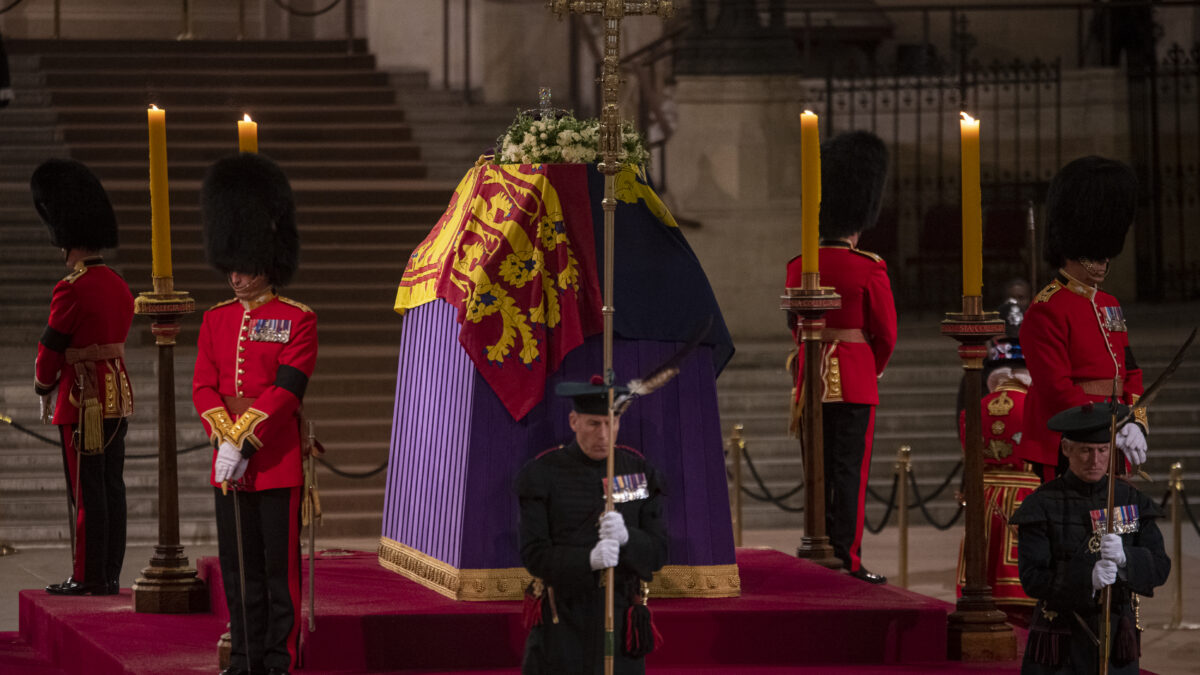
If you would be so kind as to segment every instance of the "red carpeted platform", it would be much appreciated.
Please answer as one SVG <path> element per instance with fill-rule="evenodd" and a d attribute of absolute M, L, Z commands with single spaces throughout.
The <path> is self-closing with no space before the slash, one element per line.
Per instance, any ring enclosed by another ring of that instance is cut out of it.
<path fill-rule="evenodd" d="M 741 598 L 650 600 L 665 645 L 647 660 L 652 673 L 937 673 L 1018 672 L 1018 663 L 974 665 L 945 662 L 947 603 L 889 586 L 873 586 L 778 552 L 742 549 L 737 552 L 743 593 Z M 304 636 L 307 673 L 395 672 L 516 673 L 524 640 L 519 602 L 455 602 L 379 567 L 374 553 L 326 552 L 317 559 L 317 632 Z M 200 559 L 197 569 L 209 580 L 215 613 L 182 616 L 134 614 L 128 589 L 116 597 L 62 598 L 31 590 L 20 592 L 20 634 L 0 634 L 0 672 L 30 674 L 216 672 L 216 643 L 227 621 L 215 559 Z"/>

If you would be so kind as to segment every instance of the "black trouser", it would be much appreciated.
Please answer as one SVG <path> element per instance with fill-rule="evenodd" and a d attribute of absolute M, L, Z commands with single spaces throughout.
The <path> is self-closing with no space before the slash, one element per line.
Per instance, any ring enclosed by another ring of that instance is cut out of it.
<path fill-rule="evenodd" d="M 300 487 L 247 492 L 231 491 L 224 496 L 219 488 L 214 488 L 220 564 L 230 619 L 231 649 L 230 666 L 264 673 L 269 667 L 290 670 L 296 666 L 300 618 L 299 521 Z M 242 552 L 245 564 L 245 607 L 243 612 L 234 503 L 236 497 L 240 513 L 242 536 Z"/>
<path fill-rule="evenodd" d="M 863 511 L 866 486 L 870 470 L 870 450 L 873 436 L 874 406 L 867 404 L 845 403 L 824 403 L 822 409 L 824 457 L 826 531 L 835 554 L 848 570 L 857 570 L 861 565 L 860 552 L 863 527 Z"/>
<path fill-rule="evenodd" d="M 122 418 L 104 420 L 104 449 L 101 453 L 76 455 L 76 425 L 59 425 L 69 501 L 75 515 L 75 555 L 71 577 L 77 582 L 91 584 L 111 584 L 119 582 L 126 547 L 126 495 L 123 474 L 127 420 Z M 77 458 L 79 464 L 77 477 L 76 472 Z"/>

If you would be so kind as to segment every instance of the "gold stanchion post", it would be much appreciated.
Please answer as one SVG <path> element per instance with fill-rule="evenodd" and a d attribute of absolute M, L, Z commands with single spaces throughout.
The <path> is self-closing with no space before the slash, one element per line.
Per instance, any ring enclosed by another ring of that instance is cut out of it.
<path fill-rule="evenodd" d="M 735 547 L 742 547 L 742 476 L 741 469 L 745 444 L 742 434 L 743 425 L 739 423 L 734 426 L 729 442 L 732 467 L 731 520 Z"/>
<path fill-rule="evenodd" d="M 823 441 L 821 395 L 822 388 L 819 370 L 821 359 L 821 334 L 825 324 L 824 313 L 841 307 L 840 297 L 832 288 L 819 286 L 819 273 L 803 273 L 801 288 L 785 288 L 785 293 L 781 298 L 781 309 L 796 315 L 804 350 L 803 389 L 805 393 L 802 412 L 802 454 L 804 473 L 804 534 L 796 555 L 831 569 L 841 569 L 842 561 L 835 556 L 825 529 L 825 494 L 823 460 Z"/>
<path fill-rule="evenodd" d="M 904 445 L 900 447 L 897 454 L 896 473 L 898 482 L 897 491 L 899 560 L 899 585 L 903 588 L 908 588 L 908 564 L 909 560 L 908 541 L 909 526 L 908 507 L 908 478 L 911 468 L 911 446 Z"/>
<path fill-rule="evenodd" d="M 1172 523 L 1172 568 L 1174 595 L 1172 613 L 1170 622 L 1162 627 L 1166 630 L 1200 630 L 1200 624 L 1183 623 L 1183 581 L 1184 577 L 1182 543 L 1182 526 L 1183 512 L 1182 508 L 1183 472 L 1181 463 L 1177 462 L 1170 467 L 1169 486 L 1171 492 L 1171 500 L 1170 515 Z"/>
<path fill-rule="evenodd" d="M 982 362 L 986 354 L 986 343 L 991 337 L 1004 333 L 1004 323 L 995 312 L 983 312 L 981 295 L 963 296 L 963 312 L 948 313 L 941 326 L 941 333 L 959 341 L 958 353 L 963 363 L 965 383 L 965 409 L 964 490 L 966 503 L 964 549 L 966 580 L 955 610 L 948 618 L 948 657 L 953 660 L 972 661 L 1006 661 L 1016 659 L 1016 637 L 1011 627 L 1005 623 L 1005 614 L 996 608 L 990 588 L 986 582 L 985 517 L 982 474 L 983 470 L 981 402 L 982 392 Z"/>

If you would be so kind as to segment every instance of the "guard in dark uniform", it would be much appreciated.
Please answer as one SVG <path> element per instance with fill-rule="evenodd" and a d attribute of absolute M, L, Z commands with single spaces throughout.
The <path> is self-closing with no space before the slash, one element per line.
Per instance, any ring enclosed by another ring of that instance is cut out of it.
<path fill-rule="evenodd" d="M 300 509 L 303 480 L 301 431 L 298 412 L 317 358 L 317 323 L 314 311 L 275 292 L 289 282 L 297 266 L 299 244 L 292 194 L 287 178 L 275 164 L 261 155 L 245 153 L 217 161 L 209 170 L 202 187 L 202 212 L 208 261 L 228 279 L 236 297 L 207 310 L 201 326 L 193 385 L 193 402 L 214 447 L 211 481 L 215 498 L 220 562 L 230 619 L 231 651 L 228 674 L 289 672 L 297 663 L 300 616 Z M 244 570 L 239 571 L 235 500 L 240 517 Z M 244 608 L 240 583 L 245 580 Z"/>
<path fill-rule="evenodd" d="M 545 451 L 528 462 L 515 479 L 520 505 L 520 549 L 523 566 L 536 578 L 527 592 L 527 622 L 531 624 L 522 665 L 524 674 L 569 675 L 602 673 L 604 664 L 605 590 L 600 583 L 606 568 L 615 567 L 614 612 L 614 673 L 643 674 L 646 633 L 640 646 L 625 624 L 643 598 L 643 586 L 667 560 L 667 529 L 664 511 L 663 481 L 654 467 L 638 452 L 625 446 L 616 446 L 613 496 L 616 510 L 604 513 L 606 468 L 609 438 L 618 434 L 619 420 L 609 429 L 607 391 L 597 377 L 590 383 L 561 383 L 556 392 L 573 400 L 569 421 L 576 438 L 570 443 Z"/>
<path fill-rule="evenodd" d="M 1018 528 L 1018 563 L 1022 587 L 1037 600 L 1023 662 L 1022 673 L 1096 673 L 1103 608 L 1099 601 L 1101 589 L 1111 586 L 1111 646 L 1107 673 L 1133 675 L 1139 672 L 1140 630 L 1137 612 L 1137 596 L 1152 596 L 1155 588 L 1166 582 L 1171 567 L 1156 520 L 1163 515 L 1155 502 L 1120 478 L 1115 486 L 1113 533 L 1106 534 L 1111 403 L 1089 403 L 1060 413 L 1050 420 L 1050 428 L 1063 434 L 1063 451 L 1069 467 L 1061 476 L 1044 484 L 1024 501 L 1010 521 Z M 1128 407 L 1117 404 L 1117 418 L 1127 415 Z"/>
<path fill-rule="evenodd" d="M 1114 395 L 1114 376 L 1117 381 L 1117 400 L 1130 406 L 1143 392 L 1142 372 L 1133 355 L 1122 309 L 1116 298 L 1100 289 L 1114 259 L 1121 251 L 1136 209 L 1137 183 L 1132 168 L 1114 160 L 1091 156 L 1069 162 L 1052 180 L 1047 197 L 1047 231 L 1044 260 L 1059 270 L 1055 278 L 1035 296 L 1021 327 L 1021 339 L 1028 352 L 1028 367 L 1032 380 L 1027 400 L 1028 430 L 1021 442 L 1026 459 L 1041 464 L 1041 472 L 1047 480 L 1060 470 L 1059 434 L 1048 428 L 1047 422 L 1055 413 L 1081 404 L 1106 400 Z M 1116 444 L 1132 465 L 1145 462 L 1149 422 L 1140 409 L 1135 420 L 1121 429 Z"/>
<path fill-rule="evenodd" d="M 34 389 L 41 398 L 44 420 L 53 409 L 52 423 L 59 426 L 69 500 L 74 512 L 73 569 L 67 581 L 45 587 L 48 593 L 70 595 L 109 595 L 118 593 L 126 541 L 126 499 L 123 471 L 127 418 L 133 411 L 132 389 L 124 361 L 125 345 L 134 313 L 133 297 L 124 278 L 103 263 L 100 250 L 118 247 L 118 231 L 114 213 L 104 187 L 86 166 L 74 160 L 50 159 L 38 167 L 30 179 L 35 208 L 50 230 L 52 244 L 62 250 L 64 262 L 72 272 L 54 286 L 48 323 L 39 342 Z M 50 399 L 57 390 L 57 405 Z"/>
<path fill-rule="evenodd" d="M 874 226 L 879 214 L 888 161 L 887 149 L 879 138 L 867 132 L 858 131 L 837 136 L 822 146 L 822 199 L 820 209 L 820 250 L 819 270 L 822 285 L 832 286 L 841 297 L 841 308 L 826 314 L 820 367 L 824 444 L 826 530 L 835 554 L 852 576 L 873 583 L 886 583 L 886 577 L 869 572 L 862 566 L 860 554 L 867 482 L 869 477 L 874 430 L 875 408 L 879 401 L 877 379 L 881 377 L 895 347 L 897 335 L 896 312 L 885 261 L 877 255 L 856 248 L 860 233 Z M 788 263 L 786 287 L 799 287 L 802 283 L 802 256 L 797 256 Z M 804 352 L 800 348 L 797 375 L 797 399 L 809 393 L 802 392 Z M 787 318 L 797 345 L 802 345 L 794 315 Z"/>

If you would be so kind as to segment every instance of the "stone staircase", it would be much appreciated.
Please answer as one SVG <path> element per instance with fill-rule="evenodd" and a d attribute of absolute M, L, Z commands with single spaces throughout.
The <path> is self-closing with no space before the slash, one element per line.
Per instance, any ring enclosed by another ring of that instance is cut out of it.
<path fill-rule="evenodd" d="M 0 275 L 7 293 L 0 310 L 0 360 L 0 412 L 52 438 L 57 430 L 37 425 L 31 378 L 35 344 L 44 326 L 51 286 L 66 273 L 29 201 L 28 178 L 38 163 L 50 156 L 70 156 L 89 164 L 108 189 L 121 227 L 122 249 L 106 259 L 127 278 L 135 294 L 150 289 L 150 269 L 146 107 L 153 102 L 166 110 L 175 286 L 194 296 L 198 312 L 185 318 L 175 355 L 181 533 L 184 543 L 214 541 L 211 494 L 207 486 L 208 450 L 183 451 L 205 442 L 190 397 L 195 338 L 203 309 L 230 296 L 227 286 L 203 261 L 197 194 L 205 168 L 215 159 L 237 151 L 236 121 L 247 111 L 259 124 L 260 151 L 281 163 L 295 190 L 302 245 L 300 271 L 284 293 L 313 307 L 320 319 L 321 354 L 304 403 L 333 465 L 349 473 L 364 473 L 386 461 L 391 425 L 400 318 L 391 310 L 395 289 L 410 252 L 440 216 L 458 178 L 510 121 L 495 108 L 464 106 L 453 92 L 430 92 L 422 73 L 382 73 L 364 51 L 346 56 L 344 42 L 98 41 L 11 40 L 7 42 L 17 100 L 0 114 Z M 0 541 L 24 546 L 65 545 L 69 535 L 59 448 L 4 427 L 0 431 Z M 127 353 L 135 388 L 136 409 L 128 438 L 126 480 L 130 494 L 130 544 L 157 540 L 157 355 L 146 318 L 135 318 Z M 325 516 L 321 537 L 375 537 L 379 532 L 385 474 L 352 480 L 323 469 L 320 478 Z M 415 138 L 408 111 L 413 109 L 421 134 L 443 158 L 430 176 L 425 149 Z"/>
<path fill-rule="evenodd" d="M 877 410 L 875 441 L 869 485 L 883 498 L 889 498 L 899 446 L 910 445 L 912 466 L 921 494 L 929 496 L 943 483 L 961 457 L 954 411 L 961 370 L 953 339 L 940 337 L 936 319 L 900 316 L 901 332 L 896 352 L 880 384 L 881 401 Z M 739 342 L 733 359 L 717 382 L 723 433 L 728 438 L 735 424 L 743 423 L 748 454 L 771 493 L 782 496 L 804 479 L 798 441 L 787 436 L 788 398 L 792 384 L 782 365 L 792 345 L 785 333 L 779 341 Z M 1200 347 L 1196 347 L 1151 408 L 1151 448 L 1145 469 L 1155 481 L 1139 486 L 1155 497 L 1163 495 L 1171 463 L 1182 462 L 1188 482 L 1200 478 Z M 1148 387 L 1168 363 L 1194 323 L 1200 322 L 1200 304 L 1126 307 L 1135 351 Z M 743 528 L 749 529 L 803 528 L 803 513 L 793 513 L 743 495 Z M 953 497 L 961 482 L 958 477 L 927 507 L 935 523 L 947 523 L 958 507 Z M 866 522 L 878 526 L 886 505 L 868 495 Z M 757 493 L 762 490 L 744 464 L 743 485 Z M 910 523 L 927 522 L 919 508 L 910 508 Z M 783 502 L 791 508 L 803 505 L 802 491 Z M 895 527 L 896 516 L 893 511 L 888 527 Z"/>

